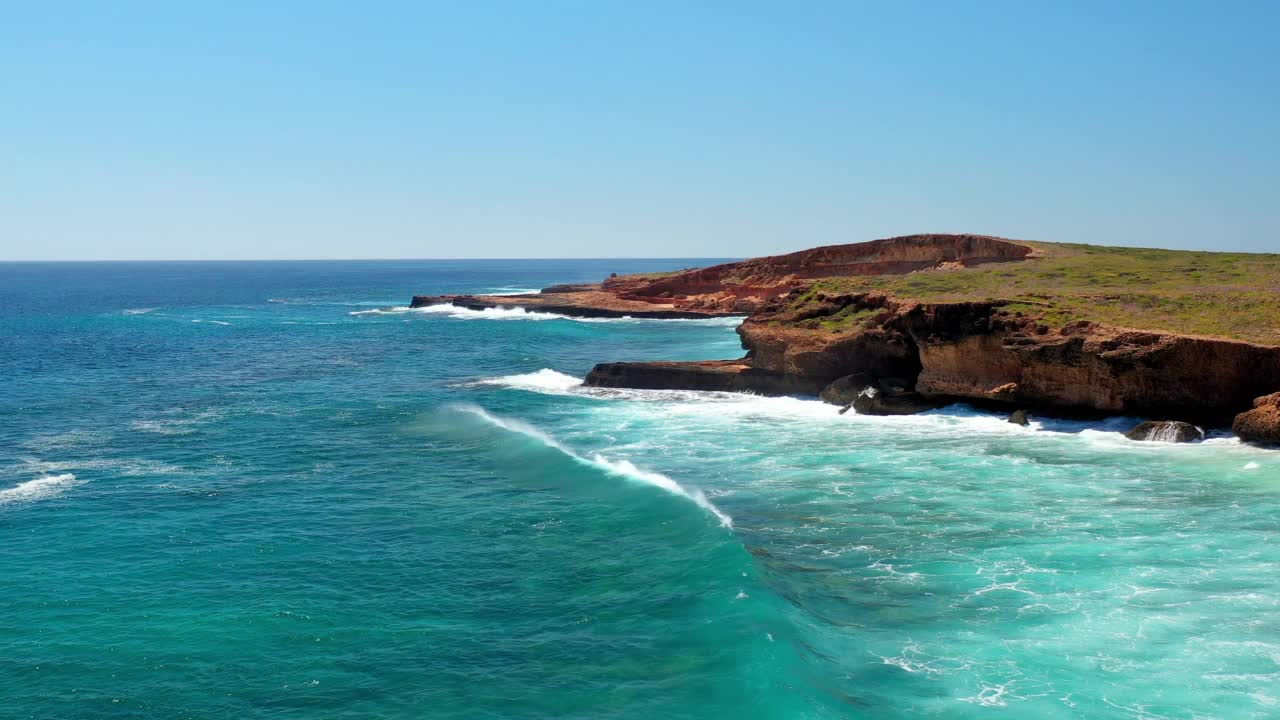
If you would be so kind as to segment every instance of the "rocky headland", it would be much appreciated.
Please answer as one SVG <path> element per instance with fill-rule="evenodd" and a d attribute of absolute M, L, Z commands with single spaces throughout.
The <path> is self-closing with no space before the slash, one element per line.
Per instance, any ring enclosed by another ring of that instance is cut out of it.
<path fill-rule="evenodd" d="M 510 307 L 580 316 L 677 318 L 746 315 L 738 331 L 747 354 L 741 359 L 700 362 L 600 363 L 585 378 L 588 386 L 739 391 L 767 394 L 814 394 L 859 413 L 900 415 L 959 401 L 994 409 L 1066 416 L 1137 415 L 1161 420 L 1132 436 L 1136 439 L 1191 441 L 1201 436 L 1187 427 L 1232 425 L 1243 440 L 1280 444 L 1280 256 L 1116 248 L 1017 241 L 986 236 L 928 234 L 840 245 L 672 273 L 612 277 L 597 285 L 559 286 L 526 296 L 418 296 L 414 306 L 448 303 L 471 308 Z"/>

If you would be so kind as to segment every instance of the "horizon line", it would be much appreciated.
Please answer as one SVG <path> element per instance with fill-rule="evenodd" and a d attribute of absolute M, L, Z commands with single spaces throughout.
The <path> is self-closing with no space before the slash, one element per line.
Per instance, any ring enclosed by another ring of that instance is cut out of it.
<path fill-rule="evenodd" d="M 713 260 L 736 259 L 743 256 L 598 256 L 593 257 L 561 256 L 552 257 L 478 257 L 470 258 L 434 257 L 298 258 L 135 258 L 112 259 L 90 258 L 58 259 L 0 259 L 0 264 L 39 263 L 149 263 L 280 262 L 366 262 L 389 261 L 421 261 L 444 262 L 568 260 Z"/>
<path fill-rule="evenodd" d="M 267 258 L 68 258 L 0 259 L 0 264 L 37 263 L 136 263 L 293 262 L 351 262 L 406 261 L 459 262 L 467 261 L 608 260 L 733 260 L 789 254 L 832 245 L 821 245 L 762 255 L 702 256 L 554 256 L 532 257 L 334 257 L 302 258 L 277 257 Z M 1280 254 L 1280 248 L 1267 251 L 1194 249 L 1171 248 L 1153 245 L 1121 245 L 1056 241 L 1007 239 L 1012 242 L 1042 243 L 1052 245 L 1079 245 L 1117 249 L 1154 250 L 1173 252 L 1248 255 L 1271 255 Z M 997 236 L 987 236 L 1005 240 Z"/>

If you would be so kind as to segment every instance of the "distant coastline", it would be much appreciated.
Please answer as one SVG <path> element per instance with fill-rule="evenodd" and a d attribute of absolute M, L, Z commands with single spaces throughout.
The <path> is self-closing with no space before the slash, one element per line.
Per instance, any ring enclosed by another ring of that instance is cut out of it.
<path fill-rule="evenodd" d="M 928 234 L 834 246 L 674 272 L 609 277 L 600 283 L 556 286 L 528 295 L 415 296 L 412 306 L 450 304 L 475 310 L 517 307 L 572 316 L 676 318 L 746 316 L 738 331 L 747 356 L 726 361 L 601 363 L 585 378 L 588 386 L 741 391 L 768 395 L 813 394 L 862 414 L 909 414 L 960 401 L 1009 413 L 1017 423 L 1030 414 L 1070 416 L 1135 415 L 1158 420 L 1147 429 L 1135 429 L 1134 439 L 1193 440 L 1203 435 L 1195 426 L 1231 427 L 1245 441 L 1280 444 L 1280 255 L 1173 251 L 1030 242 L 977 235 Z"/>

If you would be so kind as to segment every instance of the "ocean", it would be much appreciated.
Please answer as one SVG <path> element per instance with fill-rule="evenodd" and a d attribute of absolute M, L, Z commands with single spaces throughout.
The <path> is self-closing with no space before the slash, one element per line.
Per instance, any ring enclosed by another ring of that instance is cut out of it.
<path fill-rule="evenodd" d="M 1137 418 L 1089 422 L 1038 419 L 1027 429 L 961 405 L 911 417 L 861 417 L 810 398 L 580 388 L 579 381 L 596 361 L 738 357 L 736 320 L 572 319 L 537 313 L 405 307 L 413 294 L 521 292 L 557 283 L 706 264 L 688 260 L 177 263 L 0 263 L 0 718 L 1280 718 L 1280 456 L 1218 434 L 1199 444 L 1134 443 L 1121 435 Z"/>

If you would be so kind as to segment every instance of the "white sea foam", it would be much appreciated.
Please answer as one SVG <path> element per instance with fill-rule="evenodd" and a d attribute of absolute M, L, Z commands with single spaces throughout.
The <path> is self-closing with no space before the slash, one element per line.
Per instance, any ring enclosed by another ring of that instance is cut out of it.
<path fill-rule="evenodd" d="M 187 416 L 182 416 L 176 413 L 168 413 L 168 417 L 160 417 L 151 419 L 137 420 L 130 423 L 130 427 L 135 430 L 163 435 L 183 435 L 195 432 L 196 426 L 222 417 L 222 413 L 214 409 L 209 409 Z"/>
<path fill-rule="evenodd" d="M 691 323 L 708 326 L 736 327 L 743 319 L 737 316 L 705 318 L 675 318 L 671 319 L 620 317 L 575 317 L 562 314 L 528 309 L 522 306 L 494 307 L 478 310 L 447 304 L 438 304 L 415 308 L 396 306 L 348 312 L 353 316 L 399 315 L 409 313 L 446 316 L 457 319 L 474 320 L 528 320 L 532 321 L 563 320 L 586 323 L 617 323 L 626 324 L 649 323 Z"/>
<path fill-rule="evenodd" d="M 111 436 L 108 432 L 101 430 L 73 430 L 65 432 L 37 435 L 22 441 L 21 445 L 30 450 L 41 453 L 62 451 L 67 449 L 102 445 Z"/>
<path fill-rule="evenodd" d="M 1226 433 L 1212 433 L 1200 443 L 1158 443 L 1129 441 L 1124 434 L 1141 419 L 1122 415 L 1101 420 L 1074 420 L 1034 418 L 1027 427 L 1009 423 L 1005 416 L 958 404 L 919 414 L 903 416 L 873 416 L 839 412 L 839 408 L 812 397 L 771 397 L 718 391 L 658 390 L 589 387 L 573 376 L 546 368 L 534 372 L 483 379 L 470 385 L 504 387 L 543 394 L 635 403 L 641 417 L 661 417 L 663 422 L 702 428 L 735 421 L 766 421 L 783 419 L 822 426 L 824 432 L 838 432 L 842 428 L 888 432 L 911 438 L 934 438 L 944 441 L 982 438 L 1039 438 L 1046 441 L 1082 443 L 1097 451 L 1167 455 L 1172 453 L 1198 462 L 1229 455 L 1239 458 L 1244 470 L 1255 470 L 1264 466 L 1256 460 L 1268 458 L 1275 452 L 1253 447 Z"/>
<path fill-rule="evenodd" d="M 509 320 L 542 320 L 567 319 L 567 316 L 546 312 L 530 311 L 523 307 L 495 307 L 478 310 L 460 307 L 453 305 L 444 304 L 413 308 L 411 312 L 426 314 L 441 314 L 460 319 Z"/>
<path fill-rule="evenodd" d="M 496 296 L 509 296 L 533 294 L 541 294 L 540 288 L 529 288 L 509 287 L 495 288 L 495 290 L 482 293 L 483 295 Z"/>
<path fill-rule="evenodd" d="M 69 471 L 96 470 L 112 471 L 124 476 L 167 474 L 181 472 L 182 468 L 153 460 L 131 459 L 104 459 L 57 461 L 48 461 L 31 458 L 23 458 L 22 461 L 29 471 L 42 474 L 65 473 Z"/>
<path fill-rule="evenodd" d="M 226 321 L 214 320 L 194 319 L 190 322 L 195 323 L 205 323 L 223 326 L 228 326 L 232 324 Z"/>
<path fill-rule="evenodd" d="M 55 496 L 75 485 L 83 484 L 83 481 L 77 480 L 74 474 L 67 473 L 63 474 L 45 476 L 31 480 L 10 488 L 0 490 L 0 505 L 5 505 L 10 503 L 35 501 Z"/>
<path fill-rule="evenodd" d="M 398 306 L 348 312 L 353 316 L 378 315 L 399 315 L 409 313 L 447 316 L 460 319 L 515 320 L 541 320 L 564 319 L 568 316 L 541 312 L 531 312 L 522 307 L 499 307 L 476 310 L 445 304 L 414 308 Z"/>
<path fill-rule="evenodd" d="M 674 412 L 698 413 L 702 412 L 752 414 L 756 409 L 766 414 L 819 417 L 838 415 L 838 407 L 820 401 L 793 397 L 771 397 L 729 392 L 685 390 L 657 390 L 622 388 L 608 388 L 585 386 L 582 379 L 547 368 L 533 372 L 478 380 L 468 385 L 508 387 L 551 395 L 568 395 L 605 400 L 620 400 L 642 402 L 677 403 L 669 408 Z M 699 409 L 704 404 L 714 404 L 715 408 Z"/>
<path fill-rule="evenodd" d="M 563 453 L 579 463 L 590 466 L 630 481 L 654 486 L 692 501 L 718 518 L 723 526 L 732 527 L 732 519 L 708 500 L 700 490 L 686 488 L 668 476 L 640 468 L 627 460 L 613 460 L 596 453 L 587 458 L 575 452 L 548 434 L 521 420 L 496 416 L 477 406 L 471 405 L 458 405 L 456 409 L 476 415 L 492 425 L 533 438 Z"/>
<path fill-rule="evenodd" d="M 654 318 L 623 316 L 624 317 L 584 318 L 575 317 L 570 319 L 578 322 L 589 323 L 608 323 L 631 324 L 662 323 L 685 323 L 705 326 L 736 327 L 741 324 L 744 316 L 732 316 L 697 318 Z"/>
<path fill-rule="evenodd" d="M 528 373 L 480 380 L 474 383 L 480 385 L 492 385 L 537 391 L 544 391 L 550 394 L 567 394 L 571 390 L 581 386 L 583 380 L 548 368 L 544 368 L 537 371 Z"/>
<path fill-rule="evenodd" d="M 147 308 L 127 309 L 123 310 L 123 314 L 128 315 L 137 315 L 146 314 L 154 311 L 159 308 Z"/>
<path fill-rule="evenodd" d="M 407 306 L 394 306 L 390 307 L 385 307 L 349 312 L 348 315 L 355 316 L 378 315 L 394 315 L 406 313 L 412 309 Z"/>

